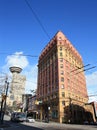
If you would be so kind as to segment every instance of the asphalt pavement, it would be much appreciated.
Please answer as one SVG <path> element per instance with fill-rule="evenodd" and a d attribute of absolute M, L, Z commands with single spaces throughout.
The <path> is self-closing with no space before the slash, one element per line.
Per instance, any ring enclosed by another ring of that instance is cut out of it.
<path fill-rule="evenodd" d="M 27 130 L 97 130 L 97 126 L 95 125 L 82 125 L 68 124 L 63 124 L 52 122 L 47 123 L 43 122 L 37 122 L 37 121 L 34 123 L 25 122 L 19 123 L 15 123 L 10 121 L 10 117 L 9 116 L 5 116 L 4 119 L 4 124 L 0 125 L 0 130 L 14 130 L 12 129 L 17 130 L 22 130 L 20 129 Z"/>

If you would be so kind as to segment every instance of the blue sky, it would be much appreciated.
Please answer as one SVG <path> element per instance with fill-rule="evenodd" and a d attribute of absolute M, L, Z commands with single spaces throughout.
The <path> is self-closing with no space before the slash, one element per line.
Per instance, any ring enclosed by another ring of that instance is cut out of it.
<path fill-rule="evenodd" d="M 31 89 L 35 89 L 37 85 L 37 71 L 38 57 L 41 52 L 42 50 L 50 40 L 56 33 L 57 31 L 61 30 L 74 46 L 82 56 L 84 64 L 91 64 L 89 67 L 97 66 L 97 0 L 27 0 L 33 10 L 35 14 L 34 14 L 28 6 L 25 0 L 0 0 L 0 72 L 9 73 L 9 67 L 13 65 L 17 65 L 23 68 L 22 74 L 26 74 L 27 80 L 26 91 L 29 91 L 31 87 Z M 95 68 L 85 72 L 87 82 L 87 86 L 88 92 L 90 95 L 95 94 L 97 94 L 97 67 Z M 13 55 L 7 55 L 10 54 L 15 54 L 32 55 L 32 57 L 27 56 Z M 97 100 L 97 96 L 93 96 L 95 97 L 91 97 L 91 100 Z M 45 31 L 43 30 L 42 26 L 44 27 Z M 33 56 L 37 56 L 37 57 L 33 57 Z"/>

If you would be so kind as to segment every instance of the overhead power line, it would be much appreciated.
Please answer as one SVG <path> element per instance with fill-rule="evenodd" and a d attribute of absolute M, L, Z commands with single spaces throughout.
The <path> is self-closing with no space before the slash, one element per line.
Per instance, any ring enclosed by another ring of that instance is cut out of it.
<path fill-rule="evenodd" d="M 39 56 L 32 55 L 26 54 L 28 55 L 23 54 L 19 54 L 19 56 L 23 56 L 32 57 L 37 57 Z"/>
<path fill-rule="evenodd" d="M 91 69 L 96 68 L 96 66 L 93 66 L 93 67 L 85 69 L 81 71 L 78 71 L 80 72 L 73 74 L 75 75 L 80 73 Z"/>
<path fill-rule="evenodd" d="M 81 67 L 76 67 L 78 68 L 71 71 L 72 72 L 73 72 L 81 69 L 90 65 L 91 64 L 86 64 L 88 65 L 85 65 Z"/>
<path fill-rule="evenodd" d="M 15 54 L 3 53 L 1 51 L 0 55 L 10 55 L 21 56 L 34 57 L 39 57 L 36 55 L 24 54 Z"/>
<path fill-rule="evenodd" d="M 50 37 L 48 33 L 44 27 L 42 23 L 37 15 L 27 0 L 25 0 L 26 3 L 29 8 L 38 22 L 40 25 L 42 29 L 49 39 L 50 41 Z"/>
<path fill-rule="evenodd" d="M 92 97 L 97 96 L 97 94 L 93 94 L 95 95 L 90 95 L 87 97 Z"/>

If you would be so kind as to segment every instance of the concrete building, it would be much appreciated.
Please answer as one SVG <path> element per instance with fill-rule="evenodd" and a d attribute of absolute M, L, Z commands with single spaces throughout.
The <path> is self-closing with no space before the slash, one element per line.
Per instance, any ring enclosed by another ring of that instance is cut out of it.
<path fill-rule="evenodd" d="M 14 67 L 10 67 L 10 71 L 12 72 L 12 80 L 10 86 L 10 91 L 9 95 L 7 99 L 7 105 L 12 107 L 14 104 L 15 108 L 17 106 L 15 105 L 22 104 L 22 96 L 25 92 L 25 85 L 26 77 L 25 76 L 20 74 L 22 70 L 20 67 L 18 67 L 12 66 Z"/>
<path fill-rule="evenodd" d="M 81 123 L 85 120 L 87 120 L 85 114 L 86 111 L 88 111 L 88 106 L 84 104 L 88 103 L 88 98 L 86 85 L 86 81 L 84 73 L 84 66 L 81 55 L 78 52 L 75 48 L 61 31 L 59 31 L 51 40 L 43 50 L 41 53 L 39 57 L 38 66 L 38 78 L 37 95 L 37 99 L 40 103 L 41 100 L 41 104 L 39 104 L 40 111 L 40 115 L 41 119 L 45 119 L 47 116 L 50 120 L 62 123 L 63 122 Z M 92 121 L 91 113 L 89 117 Z"/>

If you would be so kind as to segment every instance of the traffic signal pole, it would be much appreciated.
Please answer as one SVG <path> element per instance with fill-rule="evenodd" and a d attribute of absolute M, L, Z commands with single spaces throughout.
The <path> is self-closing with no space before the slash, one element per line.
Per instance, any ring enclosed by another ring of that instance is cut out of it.
<path fill-rule="evenodd" d="M 6 103 L 8 90 L 9 86 L 9 82 L 7 80 L 5 81 L 6 85 L 6 90 L 5 94 L 2 94 L 1 109 L 0 118 L 0 124 L 3 124 L 5 111 L 6 111 Z"/>

